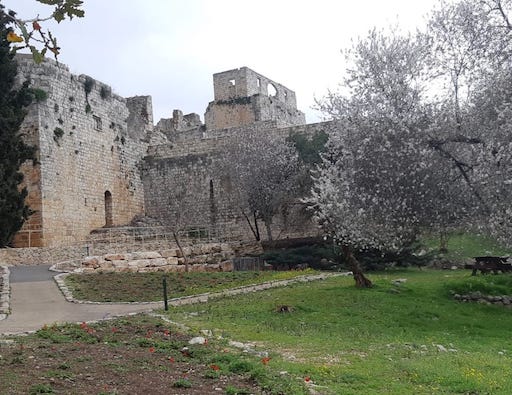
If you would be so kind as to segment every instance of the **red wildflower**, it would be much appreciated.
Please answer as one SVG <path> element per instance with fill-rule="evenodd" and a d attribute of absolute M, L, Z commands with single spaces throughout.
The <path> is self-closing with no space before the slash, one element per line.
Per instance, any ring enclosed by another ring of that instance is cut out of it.
<path fill-rule="evenodd" d="M 269 357 L 265 357 L 261 359 L 262 364 L 267 365 L 269 362 L 271 358 Z"/>
<path fill-rule="evenodd" d="M 155 348 L 154 347 L 150 347 L 149 350 L 150 353 L 154 353 L 155 352 Z"/>
<path fill-rule="evenodd" d="M 164 335 L 166 336 L 170 336 L 170 332 L 167 328 L 165 331 L 164 329 Z"/>
<path fill-rule="evenodd" d="M 304 379 L 305 382 L 308 383 L 312 380 L 311 379 L 309 376 L 306 376 Z"/>
<path fill-rule="evenodd" d="M 169 361 L 170 363 L 174 363 L 175 361 L 176 360 L 172 357 L 169 357 Z"/>
<path fill-rule="evenodd" d="M 216 371 L 220 370 L 220 367 L 217 365 L 213 364 L 209 366 L 211 367 L 210 368 Z"/>

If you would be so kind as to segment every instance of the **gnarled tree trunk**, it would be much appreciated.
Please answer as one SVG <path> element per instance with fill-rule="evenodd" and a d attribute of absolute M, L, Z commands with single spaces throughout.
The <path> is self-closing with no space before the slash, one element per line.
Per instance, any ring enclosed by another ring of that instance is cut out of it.
<path fill-rule="evenodd" d="M 364 274 L 361 268 L 360 264 L 353 254 L 352 249 L 347 245 L 341 245 L 341 250 L 346 263 L 353 274 L 354 279 L 356 284 L 356 287 L 361 288 L 371 288 L 373 284 Z"/>

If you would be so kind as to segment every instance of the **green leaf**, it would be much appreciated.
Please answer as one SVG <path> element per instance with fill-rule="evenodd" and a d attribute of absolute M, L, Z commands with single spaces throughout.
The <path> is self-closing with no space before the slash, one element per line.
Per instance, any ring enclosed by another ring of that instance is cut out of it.
<path fill-rule="evenodd" d="M 34 62 L 37 64 L 40 64 L 44 59 L 44 54 L 37 50 L 37 48 L 33 46 L 30 46 L 30 49 L 32 53 Z"/>
<path fill-rule="evenodd" d="M 59 5 L 59 2 L 60 4 L 62 0 L 35 0 L 38 1 L 40 3 L 48 5 Z"/>
<path fill-rule="evenodd" d="M 21 31 L 24 38 L 25 42 L 28 42 L 30 38 L 30 34 L 29 34 L 27 29 L 25 25 L 26 24 L 21 23 L 17 23 L 17 24 Z"/>
<path fill-rule="evenodd" d="M 63 12 L 67 14 L 70 19 L 72 20 L 73 16 L 79 17 L 83 17 L 85 13 L 80 7 L 82 6 L 83 2 L 82 0 L 66 0 L 65 4 L 62 7 Z"/>
<path fill-rule="evenodd" d="M 65 19 L 65 15 L 63 11 L 61 9 L 57 9 L 53 14 L 53 18 L 59 23 L 63 20 Z"/>

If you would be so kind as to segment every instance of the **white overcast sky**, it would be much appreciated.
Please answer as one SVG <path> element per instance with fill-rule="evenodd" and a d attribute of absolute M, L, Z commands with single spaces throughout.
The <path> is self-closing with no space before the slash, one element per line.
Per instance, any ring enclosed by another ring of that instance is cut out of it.
<path fill-rule="evenodd" d="M 68 65 L 73 74 L 86 74 L 112 86 L 115 92 L 125 97 L 137 95 L 152 95 L 155 123 L 161 118 L 170 118 L 174 109 L 180 109 L 185 113 L 196 112 L 204 119 L 204 112 L 209 102 L 213 100 L 212 74 L 218 72 L 246 66 L 295 91 L 299 109 L 305 112 L 308 122 L 318 122 L 322 116 L 312 109 L 315 97 L 322 97 L 329 89 L 334 89 L 341 80 L 346 61 L 339 50 L 350 47 L 352 39 L 365 35 L 373 26 L 382 27 L 399 24 L 403 29 L 411 30 L 424 25 L 425 16 L 437 2 L 433 0 L 257 0 L 84 0 L 85 18 L 64 22 L 51 28 L 61 47 L 60 61 Z M 51 8 L 37 3 L 33 0 L 0 0 L 8 8 L 14 9 L 22 19 L 49 15 Z"/>

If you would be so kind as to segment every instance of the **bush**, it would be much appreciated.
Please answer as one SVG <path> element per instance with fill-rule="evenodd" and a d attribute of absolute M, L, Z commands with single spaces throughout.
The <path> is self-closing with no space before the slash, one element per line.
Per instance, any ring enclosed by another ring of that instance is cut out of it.
<path fill-rule="evenodd" d="M 261 257 L 275 268 L 279 270 L 286 270 L 295 268 L 298 265 L 308 264 L 309 267 L 321 270 L 332 270 L 336 268 L 336 256 L 332 247 L 312 245 L 313 246 L 304 246 L 293 248 L 281 249 L 277 249 L 266 251 Z"/>
<path fill-rule="evenodd" d="M 306 264 L 310 267 L 317 270 L 335 270 L 346 269 L 343 259 L 339 255 L 339 248 L 331 245 L 323 244 L 325 245 L 310 245 L 293 248 L 279 249 L 275 249 L 267 251 L 261 256 L 266 262 L 272 265 L 279 270 L 286 270 L 295 268 L 298 265 Z M 390 266 L 406 267 L 411 266 L 423 266 L 428 264 L 433 258 L 433 254 L 424 254 L 419 256 L 415 253 L 423 247 L 418 243 L 414 242 L 407 246 L 399 253 L 374 249 L 369 249 L 356 251 L 355 255 L 361 264 L 364 270 L 370 271 L 375 270 L 382 270 Z"/>
<path fill-rule="evenodd" d="M 495 296 L 502 295 L 512 295 L 512 275 L 508 274 L 503 274 L 501 275 L 477 276 L 469 277 L 457 282 L 450 284 L 447 288 L 447 290 L 462 295 L 476 292 L 480 292 L 485 295 L 491 295 Z"/>

